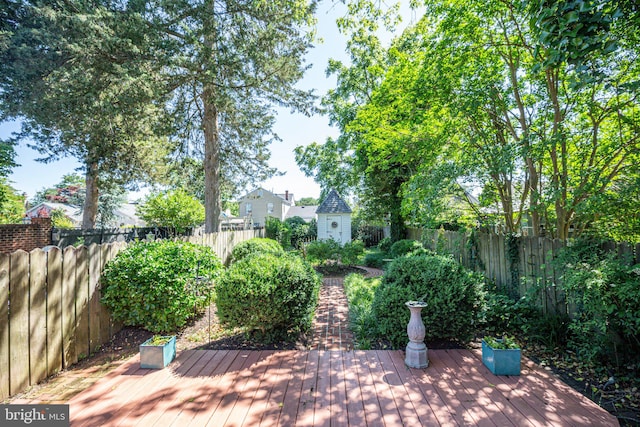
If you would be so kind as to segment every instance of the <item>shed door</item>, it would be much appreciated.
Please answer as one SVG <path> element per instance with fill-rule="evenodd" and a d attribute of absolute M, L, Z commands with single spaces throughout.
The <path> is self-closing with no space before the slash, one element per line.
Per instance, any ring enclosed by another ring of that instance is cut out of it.
<path fill-rule="evenodd" d="M 331 238 L 336 241 L 341 243 L 342 241 L 341 235 L 342 227 L 342 216 L 327 216 L 327 237 Z"/>

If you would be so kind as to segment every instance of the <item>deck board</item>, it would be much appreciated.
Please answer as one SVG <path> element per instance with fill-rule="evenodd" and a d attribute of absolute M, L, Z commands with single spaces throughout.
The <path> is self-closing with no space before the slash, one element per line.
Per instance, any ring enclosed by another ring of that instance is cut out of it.
<path fill-rule="evenodd" d="M 255 426 L 259 425 L 312 426 L 479 425 L 581 426 L 585 425 L 618 426 L 614 417 L 543 369 L 524 358 L 521 377 L 494 376 L 484 367 L 476 350 L 429 350 L 430 366 L 425 369 L 410 369 L 405 366 L 402 351 L 276 351 L 190 350 L 181 352 L 172 364 L 161 370 L 139 369 L 139 359 L 135 357 L 110 374 L 70 400 L 71 425 L 138 426 Z"/>

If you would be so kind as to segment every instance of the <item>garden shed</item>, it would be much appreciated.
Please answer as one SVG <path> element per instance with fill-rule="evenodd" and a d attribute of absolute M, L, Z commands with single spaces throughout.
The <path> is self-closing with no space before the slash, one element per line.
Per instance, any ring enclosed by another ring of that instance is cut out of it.
<path fill-rule="evenodd" d="M 332 189 L 327 196 L 318 207 L 316 211 L 317 216 L 318 240 L 333 239 L 343 245 L 351 241 L 351 216 L 352 210 L 346 202 L 335 189 Z"/>

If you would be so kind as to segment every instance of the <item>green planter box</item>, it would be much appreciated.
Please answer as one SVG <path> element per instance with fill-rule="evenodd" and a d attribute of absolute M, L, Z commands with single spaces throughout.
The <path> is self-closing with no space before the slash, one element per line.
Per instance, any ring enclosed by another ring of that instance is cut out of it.
<path fill-rule="evenodd" d="M 521 349 L 495 349 L 491 347 L 482 339 L 482 359 L 485 366 L 495 375 L 511 375 L 516 376 L 520 375 Z"/>
<path fill-rule="evenodd" d="M 161 369 L 165 367 L 175 358 L 176 352 L 176 336 L 167 336 L 161 338 L 168 338 L 167 342 L 161 345 L 153 345 L 154 337 L 151 338 L 139 346 L 140 354 L 140 364 L 141 368 L 152 369 Z"/>

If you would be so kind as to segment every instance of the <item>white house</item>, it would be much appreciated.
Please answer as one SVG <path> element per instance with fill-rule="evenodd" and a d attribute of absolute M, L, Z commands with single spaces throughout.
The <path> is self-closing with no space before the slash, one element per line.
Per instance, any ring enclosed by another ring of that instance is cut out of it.
<path fill-rule="evenodd" d="M 239 217 L 252 217 L 253 226 L 260 227 L 265 225 L 267 217 L 273 217 L 282 221 L 286 218 L 291 207 L 295 206 L 294 195 L 287 191 L 283 194 L 275 194 L 262 188 L 259 188 L 252 191 L 238 200 L 239 204 Z"/>
<path fill-rule="evenodd" d="M 351 241 L 351 215 L 352 211 L 346 202 L 338 193 L 335 189 L 332 189 L 327 196 L 321 203 L 316 210 L 317 218 L 318 240 L 334 239 L 342 245 Z"/>

